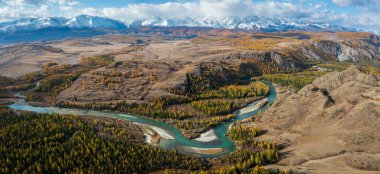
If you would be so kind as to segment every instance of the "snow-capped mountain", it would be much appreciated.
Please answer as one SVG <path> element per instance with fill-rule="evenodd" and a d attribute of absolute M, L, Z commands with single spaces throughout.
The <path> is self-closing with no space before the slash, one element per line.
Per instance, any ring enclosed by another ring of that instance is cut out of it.
<path fill-rule="evenodd" d="M 0 23 L 0 45 L 4 44 L 48 40 L 54 40 L 67 38 L 88 37 L 118 32 L 125 33 L 139 31 L 139 27 L 161 27 L 164 29 L 167 27 L 202 27 L 224 29 L 232 29 L 269 32 L 294 30 L 317 31 L 363 31 L 356 28 L 350 28 L 332 25 L 325 23 L 320 23 L 310 22 L 305 20 L 295 19 L 271 18 L 254 16 L 242 17 L 227 17 L 219 19 L 210 17 L 186 18 L 179 19 L 158 17 L 145 19 L 138 19 L 128 24 L 123 23 L 109 18 L 82 15 L 70 19 L 61 17 L 33 18 L 25 18 L 7 22 Z M 148 30 L 140 30 L 144 32 Z"/>
<path fill-rule="evenodd" d="M 271 18 L 254 16 L 240 17 L 227 17 L 219 19 L 208 17 L 189 18 L 189 17 L 180 19 L 159 17 L 143 19 L 138 19 L 129 24 L 129 25 L 112 19 L 85 15 L 81 15 L 70 19 L 59 17 L 35 18 L 27 18 L 15 20 L 15 21 L 0 23 L 0 32 L 31 31 L 47 28 L 59 28 L 82 29 L 111 29 L 118 30 L 127 28 L 127 25 L 132 28 L 144 26 L 153 27 L 206 27 L 224 29 L 235 29 L 259 31 L 280 31 L 297 30 L 320 31 L 361 31 L 358 29 L 332 25 L 325 23 L 317 23 L 299 19 Z"/>
<path fill-rule="evenodd" d="M 245 17 L 227 17 L 219 19 L 214 18 L 210 17 L 198 18 L 189 18 L 175 19 L 158 17 L 154 18 L 144 19 L 140 19 L 136 20 L 130 24 L 130 27 L 146 26 L 167 27 L 177 27 L 181 26 L 186 27 L 205 27 L 225 29 L 239 29 L 243 30 L 266 31 L 282 31 L 295 30 L 328 31 L 358 31 L 359 29 L 354 28 L 350 28 L 322 23 L 310 22 L 305 20 L 299 19 L 273 18 L 253 16 L 249 16 Z"/>
<path fill-rule="evenodd" d="M 98 28 L 117 29 L 125 29 L 126 27 L 127 26 L 123 23 L 107 18 L 98 17 L 82 15 L 68 20 L 64 25 L 73 28 Z"/>
<path fill-rule="evenodd" d="M 4 32 L 31 31 L 47 28 L 60 28 L 83 29 L 122 29 L 126 28 L 126 25 L 122 23 L 112 19 L 92 16 L 85 15 L 81 15 L 70 19 L 59 17 L 35 18 L 24 18 L 9 22 L 0 23 L 0 31 Z"/>

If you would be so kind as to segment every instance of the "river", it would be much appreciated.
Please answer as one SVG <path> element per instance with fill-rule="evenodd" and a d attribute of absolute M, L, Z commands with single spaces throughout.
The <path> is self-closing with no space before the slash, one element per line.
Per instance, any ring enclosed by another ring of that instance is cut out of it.
<path fill-rule="evenodd" d="M 260 112 L 262 110 L 269 106 L 269 103 L 273 102 L 276 98 L 276 92 L 274 87 L 271 83 L 265 82 L 270 87 L 270 91 L 266 99 L 267 102 L 262 108 L 252 109 L 249 107 L 257 107 L 254 105 L 249 105 L 241 110 L 250 111 L 242 113 L 239 110 L 234 112 L 237 116 L 233 120 L 219 124 L 217 127 L 213 128 L 214 138 L 212 141 L 201 141 L 193 139 L 187 139 L 174 127 L 166 123 L 144 117 L 131 115 L 132 114 L 123 114 L 115 112 L 105 111 L 99 111 L 80 109 L 74 109 L 54 107 L 44 107 L 30 106 L 22 99 L 8 107 L 17 110 L 31 111 L 39 113 L 75 114 L 76 115 L 105 116 L 128 120 L 137 124 L 142 124 L 148 126 L 165 138 L 157 145 L 165 149 L 178 149 L 179 152 L 187 154 L 194 155 L 206 158 L 211 158 L 220 157 L 236 150 L 236 145 L 225 135 L 231 125 L 236 122 L 253 116 Z"/>

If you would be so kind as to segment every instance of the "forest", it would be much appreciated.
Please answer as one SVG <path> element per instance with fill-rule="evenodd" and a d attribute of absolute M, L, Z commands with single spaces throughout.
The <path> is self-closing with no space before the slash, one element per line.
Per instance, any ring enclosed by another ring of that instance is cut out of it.
<path fill-rule="evenodd" d="M 237 99 L 242 98 L 259 96 L 263 96 L 267 95 L 269 91 L 269 87 L 265 84 L 260 82 L 253 82 L 248 85 L 231 85 L 222 87 L 216 90 L 207 91 L 200 94 L 199 93 L 199 97 L 203 99 L 216 98 L 224 98 Z"/>
<path fill-rule="evenodd" d="M 132 172 L 142 173 L 169 168 L 193 170 L 205 169 L 207 162 L 202 159 L 196 157 L 192 157 L 180 154 L 176 151 L 170 151 L 147 145 L 142 142 L 142 136 L 138 129 L 132 130 L 133 125 L 128 122 L 124 122 L 114 119 L 95 119 L 70 115 L 61 115 L 36 114 L 28 112 L 23 112 L 16 114 L 13 110 L 0 106 L 0 173 L 134 173 Z"/>
<path fill-rule="evenodd" d="M 258 78 L 261 80 L 263 80 L 271 82 L 277 84 L 281 86 L 288 86 L 292 87 L 296 92 L 308 84 L 311 84 L 316 78 L 321 76 L 327 73 L 327 71 L 308 70 L 303 72 L 284 74 L 266 74 Z"/>
<path fill-rule="evenodd" d="M 240 148 L 233 153 L 221 158 L 221 161 L 224 163 L 230 164 L 230 167 L 226 167 L 221 169 L 222 173 L 282 173 L 277 170 L 266 170 L 260 167 L 267 164 L 271 164 L 275 162 L 280 158 L 278 153 L 279 147 L 273 142 L 266 142 L 256 141 L 255 137 L 262 135 L 262 130 L 252 127 L 246 125 L 241 123 L 236 123 L 227 133 L 230 139 L 237 143 Z M 286 174 L 290 172 L 285 171 Z"/>
<path fill-rule="evenodd" d="M 228 132 L 228 136 L 243 148 L 226 156 L 216 159 L 205 159 L 184 155 L 174 150 L 166 150 L 143 143 L 143 136 L 138 127 L 127 121 L 101 117 L 92 117 L 86 116 L 37 114 L 30 112 L 21 111 L 17 113 L 5 107 L 0 107 L 0 162 L 0 173 L 135 173 L 146 173 L 154 171 L 168 171 L 200 173 L 255 173 L 259 174 L 274 173 L 282 173 L 277 170 L 266 170 L 260 166 L 275 162 L 278 158 L 278 148 L 274 143 L 262 142 L 257 142 L 253 139 L 260 134 L 260 130 L 240 125 L 236 125 Z M 216 160 L 229 164 L 229 167 L 217 166 Z"/>

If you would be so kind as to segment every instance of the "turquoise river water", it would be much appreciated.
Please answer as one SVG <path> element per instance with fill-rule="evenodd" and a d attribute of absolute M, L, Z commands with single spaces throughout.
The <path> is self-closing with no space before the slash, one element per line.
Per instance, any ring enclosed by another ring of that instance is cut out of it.
<path fill-rule="evenodd" d="M 276 98 L 276 92 L 274 87 L 271 83 L 265 82 L 270 88 L 270 92 L 267 97 L 268 101 L 264 106 L 258 109 L 249 112 L 243 113 L 236 111 L 235 114 L 237 114 L 236 118 L 228 122 L 222 123 L 213 129 L 218 139 L 208 142 L 204 142 L 185 138 L 176 128 L 170 125 L 163 122 L 158 121 L 144 117 L 107 111 L 99 111 L 79 109 L 74 109 L 54 107 L 42 107 L 30 106 L 22 102 L 18 102 L 9 106 L 11 108 L 17 110 L 32 111 L 38 113 L 46 113 L 69 114 L 81 115 L 96 116 L 105 116 L 128 120 L 135 123 L 142 124 L 155 127 L 165 131 L 165 132 L 175 139 L 162 139 L 158 145 L 159 146 L 166 149 L 178 149 L 182 153 L 199 156 L 207 158 L 211 158 L 218 157 L 225 155 L 236 150 L 236 146 L 226 135 L 230 125 L 238 121 L 254 116 L 262 110 L 269 106 L 269 103 L 273 102 Z M 222 148 L 223 150 L 222 152 L 211 154 L 207 154 L 200 152 L 188 151 L 187 148 L 196 148 L 205 149 Z M 250 105 L 246 107 L 254 107 Z"/>

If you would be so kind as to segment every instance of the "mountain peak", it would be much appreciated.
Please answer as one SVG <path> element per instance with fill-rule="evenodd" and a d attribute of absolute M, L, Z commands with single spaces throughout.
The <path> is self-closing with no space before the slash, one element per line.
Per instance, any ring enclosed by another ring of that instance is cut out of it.
<path fill-rule="evenodd" d="M 159 17 L 140 19 L 134 21 L 129 25 L 134 27 L 139 26 L 181 27 L 207 27 L 225 29 L 238 29 L 243 30 L 266 31 L 281 31 L 296 30 L 319 31 L 359 31 L 359 29 L 353 28 L 346 28 L 346 27 L 330 25 L 326 23 L 312 22 L 300 19 L 276 18 L 263 17 L 255 16 L 250 16 L 242 17 L 232 16 L 221 18 L 215 18 L 208 16 L 204 17 L 200 17 L 192 18 L 188 17 L 182 18 L 167 18 Z"/>
<path fill-rule="evenodd" d="M 131 27 L 149 26 L 156 27 L 203 27 L 225 29 L 232 29 L 258 31 L 281 31 L 296 30 L 319 31 L 359 31 L 359 29 L 330 25 L 326 23 L 320 23 L 307 21 L 300 19 L 274 18 L 254 16 L 248 16 L 242 17 L 232 16 L 221 18 L 215 18 L 210 16 L 190 18 L 191 17 L 179 18 L 169 18 L 157 16 L 158 17 L 137 19 L 128 25 Z M 80 15 L 72 18 L 55 17 L 33 18 L 26 18 L 15 20 L 10 22 L 0 23 L 0 31 L 6 32 L 29 31 L 37 30 L 50 27 L 55 28 L 93 29 L 125 29 L 127 26 L 123 23 L 109 18 L 85 15 Z"/>
<path fill-rule="evenodd" d="M 30 18 L 23 18 L 8 22 L 0 23 L 0 31 L 6 32 L 31 31 L 47 28 L 62 28 L 85 29 L 122 29 L 126 28 L 125 24 L 112 19 L 94 16 L 85 15 L 81 15 L 69 19 L 61 17 L 52 17 Z"/>

